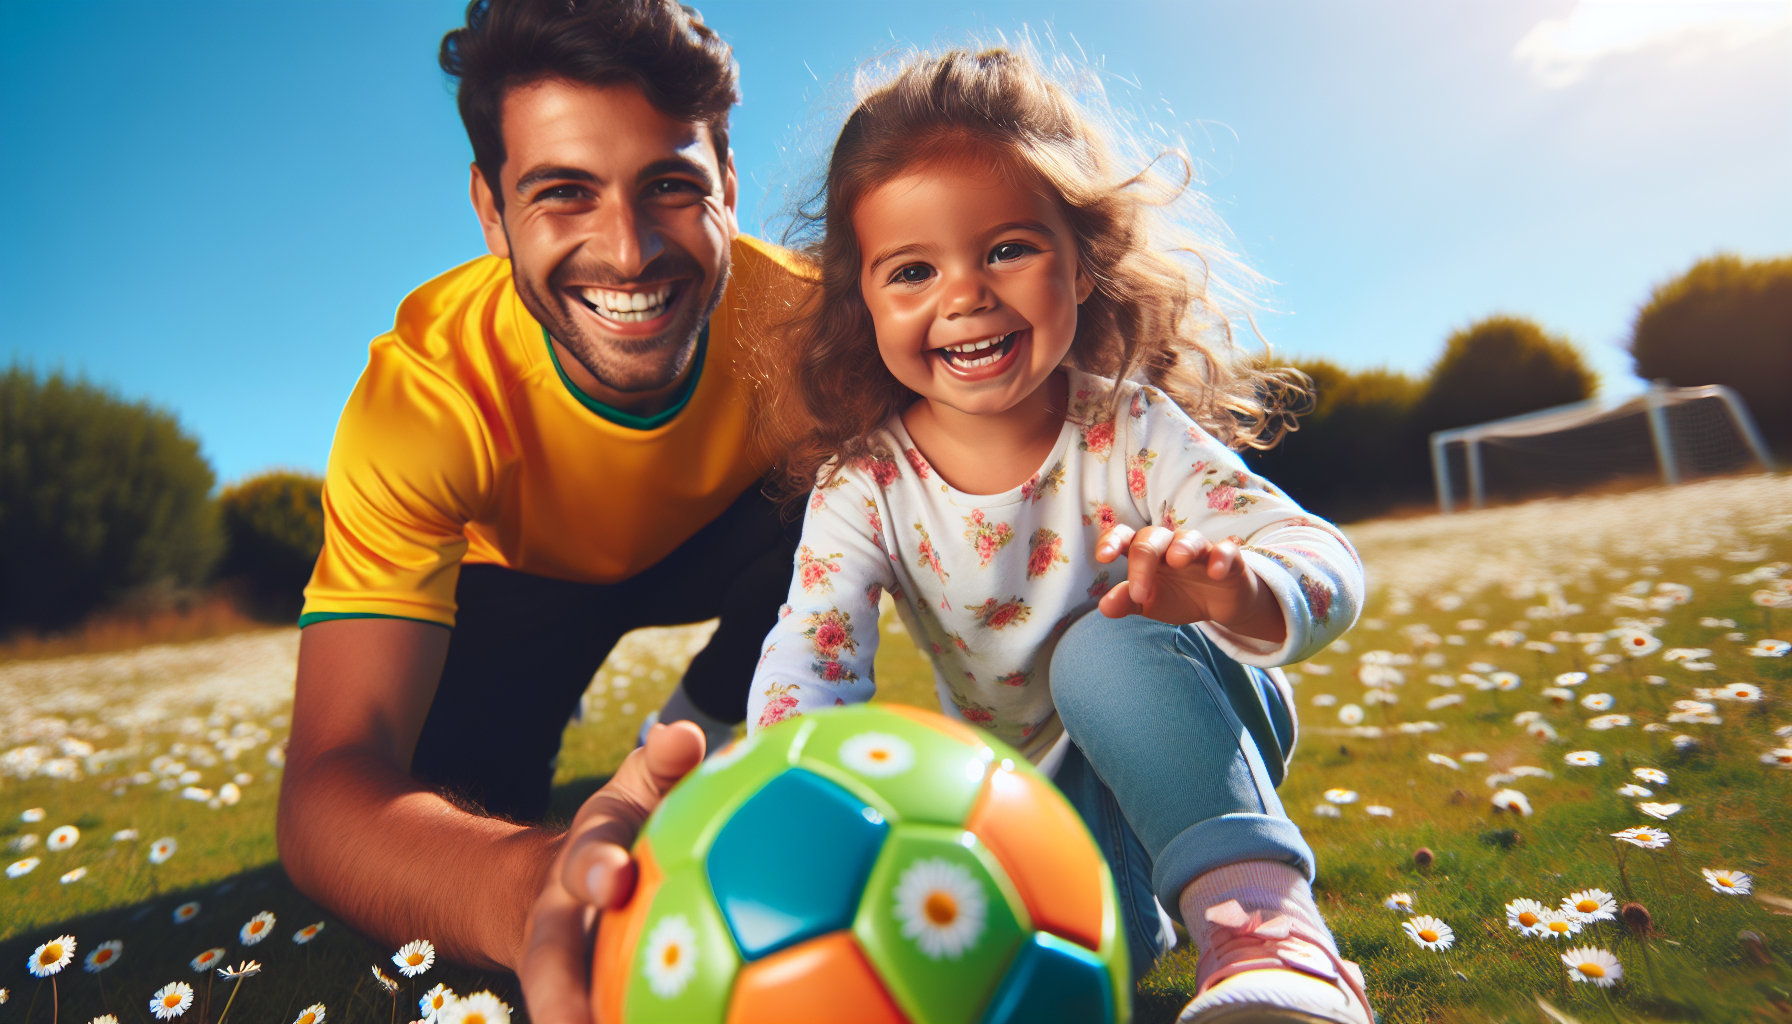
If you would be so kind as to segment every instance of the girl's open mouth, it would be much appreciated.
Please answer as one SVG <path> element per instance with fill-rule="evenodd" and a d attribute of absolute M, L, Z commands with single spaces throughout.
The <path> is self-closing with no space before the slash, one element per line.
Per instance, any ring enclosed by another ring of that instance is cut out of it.
<path fill-rule="evenodd" d="M 970 371 L 993 365 L 1011 352 L 1020 332 L 1016 331 L 974 340 L 934 350 L 949 367 L 959 371 Z"/>

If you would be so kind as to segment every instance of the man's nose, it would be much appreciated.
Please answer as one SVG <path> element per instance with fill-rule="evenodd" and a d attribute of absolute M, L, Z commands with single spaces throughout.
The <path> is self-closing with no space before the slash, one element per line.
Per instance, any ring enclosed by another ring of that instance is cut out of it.
<path fill-rule="evenodd" d="M 999 302 L 982 274 L 947 271 L 944 275 L 943 288 L 941 299 L 941 315 L 950 320 L 992 310 Z"/>
<path fill-rule="evenodd" d="M 592 246 L 618 274 L 625 278 L 635 278 L 665 250 L 652 218 L 642 216 L 633 204 L 625 202 L 608 202 L 601 204 L 595 214 L 597 221 Z"/>

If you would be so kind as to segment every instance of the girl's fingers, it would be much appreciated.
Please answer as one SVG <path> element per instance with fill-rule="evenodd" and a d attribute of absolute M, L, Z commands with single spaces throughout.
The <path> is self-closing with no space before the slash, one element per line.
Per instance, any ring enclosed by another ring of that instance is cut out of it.
<path fill-rule="evenodd" d="M 1213 545 L 1208 559 L 1207 574 L 1211 580 L 1222 581 L 1237 574 L 1242 565 L 1242 558 L 1237 544 L 1230 540 L 1225 540 Z"/>
<path fill-rule="evenodd" d="M 1169 530 L 1158 526 L 1148 526 L 1134 536 L 1128 551 L 1128 580 L 1132 601 L 1141 606 L 1148 605 L 1154 592 L 1159 566 L 1173 536 Z"/>
<path fill-rule="evenodd" d="M 1184 569 L 1199 562 L 1204 553 L 1208 551 L 1211 546 L 1210 542 L 1197 530 L 1177 530 L 1174 535 L 1167 550 L 1164 560 L 1167 565 L 1174 569 Z"/>
<path fill-rule="evenodd" d="M 1104 615 L 1110 618 L 1121 618 L 1138 613 L 1142 610 L 1132 601 L 1127 583 L 1123 581 L 1117 584 L 1101 598 L 1098 607 Z"/>
<path fill-rule="evenodd" d="M 1104 532 L 1098 541 L 1095 553 L 1096 561 L 1100 563 L 1110 563 L 1123 552 L 1127 550 L 1134 537 L 1134 530 L 1124 525 L 1115 525 Z"/>

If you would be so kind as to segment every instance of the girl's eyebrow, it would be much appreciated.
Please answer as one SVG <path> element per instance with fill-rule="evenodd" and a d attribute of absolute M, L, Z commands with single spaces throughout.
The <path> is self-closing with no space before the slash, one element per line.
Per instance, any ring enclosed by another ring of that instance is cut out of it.
<path fill-rule="evenodd" d="M 896 258 L 922 252 L 926 247 L 920 243 L 909 243 L 881 251 L 867 266 L 867 272 L 875 272 L 881 264 Z"/>
<path fill-rule="evenodd" d="M 1004 223 L 994 227 L 987 233 L 991 235 L 1004 233 L 1013 230 L 1023 230 L 1042 234 L 1048 237 L 1055 237 L 1055 233 L 1044 223 L 1036 220 L 1024 220 Z"/>
<path fill-rule="evenodd" d="M 1008 221 L 994 226 L 984 234 L 992 236 L 1016 230 L 1029 231 L 1055 239 L 1055 233 L 1045 223 L 1035 220 Z M 919 243 L 909 243 L 879 252 L 870 262 L 867 267 L 867 272 L 875 272 L 880 265 L 893 259 L 923 251 L 926 247 Z"/>

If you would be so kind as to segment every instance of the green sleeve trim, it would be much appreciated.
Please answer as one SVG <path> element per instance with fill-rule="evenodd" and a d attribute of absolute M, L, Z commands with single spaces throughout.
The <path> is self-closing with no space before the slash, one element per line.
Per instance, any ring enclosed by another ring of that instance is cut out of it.
<path fill-rule="evenodd" d="M 628 429 L 645 431 L 655 429 L 666 424 L 676 417 L 688 403 L 694 393 L 704 365 L 709 328 L 706 322 L 699 336 L 692 370 L 683 386 L 667 408 L 651 416 L 644 417 L 616 409 L 591 397 L 578 388 L 565 372 L 554 350 L 551 336 L 544 326 L 542 332 L 550 360 L 562 384 L 584 407 L 610 422 Z"/>
<path fill-rule="evenodd" d="M 351 619 L 390 619 L 419 622 L 447 629 L 451 627 L 437 621 L 415 617 L 376 613 L 350 612 L 315 612 L 301 615 L 297 624 L 300 629 L 322 622 Z"/>

